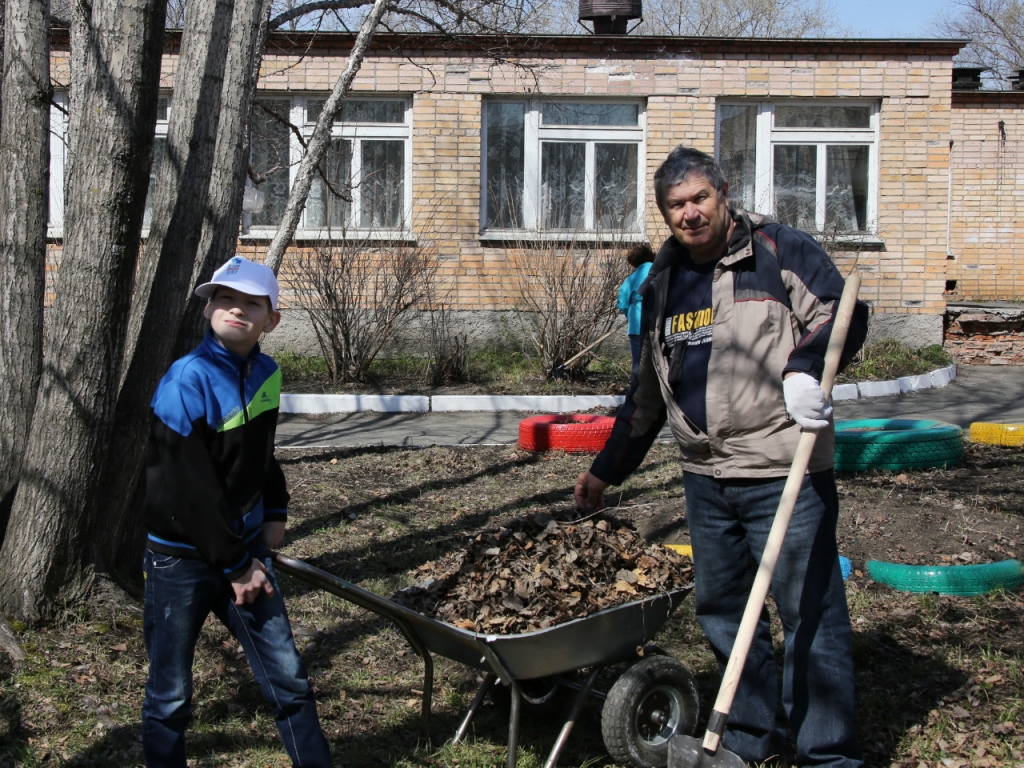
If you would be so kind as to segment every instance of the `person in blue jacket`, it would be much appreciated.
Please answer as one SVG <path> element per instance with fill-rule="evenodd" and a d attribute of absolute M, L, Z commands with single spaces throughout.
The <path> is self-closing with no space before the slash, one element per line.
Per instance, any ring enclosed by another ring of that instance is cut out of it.
<path fill-rule="evenodd" d="M 639 293 L 639 288 L 647 277 L 655 257 L 652 247 L 646 243 L 634 246 L 626 255 L 627 262 L 635 269 L 621 285 L 618 295 L 617 308 L 627 316 L 627 334 L 629 339 L 632 358 L 632 381 L 637 376 L 642 345 L 641 324 L 641 314 L 642 298 Z"/>
<path fill-rule="evenodd" d="M 282 375 L 274 360 L 260 351 L 258 339 L 279 324 L 277 279 L 268 267 L 235 256 L 215 272 L 212 279 L 194 291 L 208 301 L 203 313 L 211 326 L 200 346 L 174 363 L 160 382 L 151 403 L 151 432 L 147 448 L 144 512 L 148 533 L 144 562 L 145 592 L 144 635 L 150 664 L 142 713 L 142 735 L 146 767 L 186 768 L 185 731 L 191 715 L 193 661 L 196 642 L 207 617 L 212 611 L 239 641 L 272 712 L 293 766 L 330 768 L 331 758 L 302 660 L 296 650 L 283 599 L 268 551 L 283 539 L 289 498 L 284 475 L 273 454 Z"/>

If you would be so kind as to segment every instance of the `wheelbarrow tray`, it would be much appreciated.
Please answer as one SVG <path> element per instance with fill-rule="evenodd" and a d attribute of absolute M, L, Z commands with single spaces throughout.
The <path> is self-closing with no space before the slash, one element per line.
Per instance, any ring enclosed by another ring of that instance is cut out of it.
<path fill-rule="evenodd" d="M 348 582 L 300 560 L 277 554 L 276 561 L 279 570 L 326 590 L 340 597 L 410 628 L 424 647 L 432 653 L 484 671 L 496 671 L 488 660 L 488 649 L 501 661 L 502 671 L 518 681 L 550 676 L 599 665 L 606 666 L 635 656 L 637 648 L 649 642 L 661 628 L 673 611 L 693 589 L 689 586 L 610 608 L 548 628 L 512 635 L 485 634 L 463 629 L 424 615 Z"/>
<path fill-rule="evenodd" d="M 496 635 L 469 631 L 424 615 L 348 582 L 300 560 L 274 553 L 278 570 L 318 587 L 394 622 L 425 664 L 421 713 L 421 735 L 429 739 L 429 723 L 433 686 L 433 655 L 438 655 L 487 672 L 486 676 L 454 739 L 455 744 L 462 739 L 486 692 L 498 678 L 507 683 L 512 694 L 506 767 L 514 768 L 517 760 L 519 722 L 522 697 L 518 681 L 552 677 L 587 668 L 591 670 L 545 766 L 553 767 L 599 671 L 608 666 L 636 658 L 638 650 L 654 637 L 674 610 L 693 589 L 692 585 L 601 611 L 548 628 L 514 635 Z"/>

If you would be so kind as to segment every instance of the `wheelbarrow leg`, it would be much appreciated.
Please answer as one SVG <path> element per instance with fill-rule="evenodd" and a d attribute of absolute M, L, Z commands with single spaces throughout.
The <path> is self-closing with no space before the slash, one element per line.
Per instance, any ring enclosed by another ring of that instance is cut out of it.
<path fill-rule="evenodd" d="M 433 663 L 431 655 L 424 648 L 421 655 L 424 661 L 424 680 L 423 693 L 421 703 L 421 736 L 428 746 L 430 743 L 430 719 L 432 703 L 433 675 Z"/>
<path fill-rule="evenodd" d="M 487 693 L 493 685 L 497 678 L 496 674 L 490 672 L 485 675 L 484 679 L 479 687 L 474 699 L 453 740 L 453 744 L 457 744 L 463 739 L 467 732 L 471 721 Z"/>
<path fill-rule="evenodd" d="M 554 768 L 561 751 L 567 742 L 591 689 L 595 682 L 601 667 L 594 668 L 586 679 L 575 700 L 573 707 L 545 764 L 544 768 Z"/>

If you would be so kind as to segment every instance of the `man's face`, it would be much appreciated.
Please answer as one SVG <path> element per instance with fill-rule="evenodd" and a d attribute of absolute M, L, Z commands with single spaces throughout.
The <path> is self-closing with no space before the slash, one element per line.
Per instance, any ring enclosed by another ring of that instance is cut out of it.
<path fill-rule="evenodd" d="M 667 189 L 664 199 L 663 217 L 676 239 L 687 248 L 694 261 L 702 263 L 718 258 L 724 251 L 734 224 L 729 212 L 728 197 L 728 185 L 724 183 L 721 193 L 717 191 L 704 175 L 691 174 L 680 183 Z"/>
<path fill-rule="evenodd" d="M 214 336 L 224 347 L 246 358 L 258 341 L 262 333 L 272 331 L 280 319 L 280 313 L 271 310 L 268 297 L 251 295 L 226 286 L 219 286 L 204 308 L 204 316 L 209 320 Z"/>

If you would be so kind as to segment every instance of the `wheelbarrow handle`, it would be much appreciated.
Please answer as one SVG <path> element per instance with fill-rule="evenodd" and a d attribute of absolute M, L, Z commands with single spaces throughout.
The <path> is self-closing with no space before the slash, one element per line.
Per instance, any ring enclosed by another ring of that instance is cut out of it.
<path fill-rule="evenodd" d="M 759 565 L 708 725 L 703 744 L 705 750 L 713 754 L 717 751 L 761 614 L 776 565 L 817 437 L 817 431 L 806 430 L 801 433 L 795 454 Z M 847 279 L 837 312 L 826 353 L 821 383 L 826 399 L 830 398 L 841 355 L 847 336 L 860 285 L 860 276 L 855 274 Z"/>

